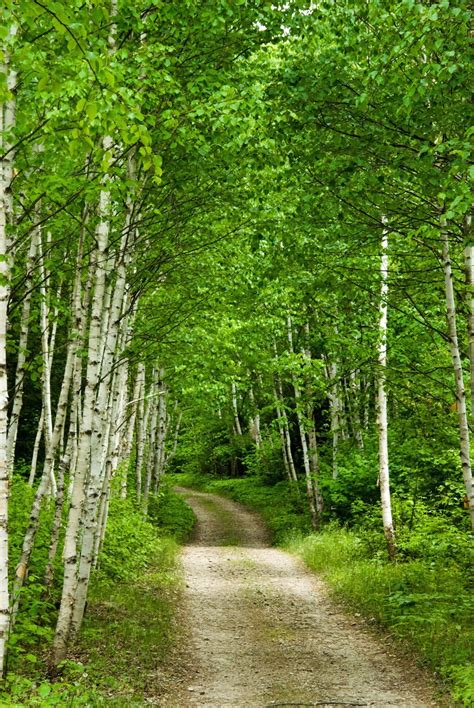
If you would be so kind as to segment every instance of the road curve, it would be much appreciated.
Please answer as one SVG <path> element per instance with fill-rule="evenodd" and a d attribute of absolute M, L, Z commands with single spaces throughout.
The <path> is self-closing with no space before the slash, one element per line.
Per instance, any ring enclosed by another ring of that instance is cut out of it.
<path fill-rule="evenodd" d="M 178 695 L 168 698 L 163 705 L 182 708 L 194 706 L 206 707 L 335 706 L 368 706 L 386 708 L 393 706 L 412 708 L 441 705 L 434 701 L 424 675 L 385 647 L 364 628 L 362 619 L 344 614 L 328 597 L 325 585 L 290 554 L 270 547 L 265 528 L 258 516 L 240 505 L 221 497 L 186 489 L 179 489 L 197 516 L 195 537 L 182 553 L 185 584 L 185 614 L 191 648 L 188 657 L 186 684 Z"/>

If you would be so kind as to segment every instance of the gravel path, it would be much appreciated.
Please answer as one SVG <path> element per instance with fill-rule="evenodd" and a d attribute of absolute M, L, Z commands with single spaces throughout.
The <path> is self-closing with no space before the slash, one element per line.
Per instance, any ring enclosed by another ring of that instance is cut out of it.
<path fill-rule="evenodd" d="M 266 531 L 259 517 L 239 505 L 218 496 L 182 489 L 183 494 L 198 518 L 194 541 L 184 549 L 182 558 L 185 582 L 185 612 L 191 649 L 181 659 L 188 664 L 179 694 L 165 701 L 164 706 L 226 706 L 263 708 L 267 706 L 403 706 L 411 708 L 440 705 L 433 700 L 424 675 L 382 646 L 363 626 L 361 620 L 343 613 L 329 599 L 324 585 L 296 559 L 288 553 L 269 547 Z"/>

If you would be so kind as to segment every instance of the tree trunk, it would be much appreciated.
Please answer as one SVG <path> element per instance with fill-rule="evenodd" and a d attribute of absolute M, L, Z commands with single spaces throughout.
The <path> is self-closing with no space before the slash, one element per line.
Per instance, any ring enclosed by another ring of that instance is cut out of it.
<path fill-rule="evenodd" d="M 305 334 L 306 344 L 302 351 L 303 358 L 307 365 L 306 378 L 306 396 L 307 402 L 306 407 L 307 429 L 310 467 L 312 474 L 312 482 L 314 498 L 317 513 L 320 525 L 324 507 L 324 503 L 319 484 L 321 474 L 318 449 L 313 407 L 312 401 L 313 397 L 313 392 L 309 368 L 311 367 L 312 355 L 309 343 L 310 339 L 309 321 L 305 325 Z"/>
<path fill-rule="evenodd" d="M 148 422 L 149 409 L 149 401 L 146 400 L 146 372 L 144 364 L 139 362 L 137 370 L 137 377 L 140 381 L 140 397 L 138 401 L 137 412 L 137 434 L 135 467 L 136 471 L 136 490 L 137 502 L 141 503 L 142 491 L 143 467 L 145 452 Z"/>
<path fill-rule="evenodd" d="M 286 453 L 286 457 L 288 462 L 291 479 L 297 484 L 298 479 L 292 452 L 290 431 L 288 417 L 285 408 L 285 404 L 283 394 L 283 388 L 281 380 L 278 374 L 276 374 L 276 388 L 275 395 L 277 402 L 279 399 L 281 406 L 281 417 L 284 434 L 284 440 Z M 280 409 L 277 407 L 277 416 Z"/>
<path fill-rule="evenodd" d="M 237 389 L 236 385 L 233 380 L 231 385 L 232 391 L 232 407 L 234 415 L 234 425 L 236 434 L 240 436 L 242 435 L 242 430 L 240 422 L 238 410 Z"/>
<path fill-rule="evenodd" d="M 301 394 L 297 376 L 293 372 L 293 385 L 295 397 L 297 419 L 300 436 L 305 474 L 307 498 L 313 528 L 317 530 L 320 526 L 320 519 L 315 499 L 315 493 L 312 476 L 310 459 L 305 424 L 303 416 Z M 291 318 L 288 316 L 288 337 L 290 352 L 294 353 L 293 343 L 292 324 Z"/>
<path fill-rule="evenodd" d="M 455 380 L 459 433 L 461 462 L 465 487 L 467 504 L 471 520 L 471 526 L 474 531 L 474 492 L 470 454 L 470 438 L 462 364 L 458 341 L 456 317 L 456 309 L 452 270 L 448 235 L 444 218 L 441 225 L 442 254 L 445 283 L 446 309 L 450 346 Z"/>
<path fill-rule="evenodd" d="M 388 286 L 388 229 L 384 226 L 382 235 L 381 278 L 381 283 L 379 313 L 378 376 L 378 393 L 377 397 L 378 411 L 379 446 L 379 479 L 384 532 L 390 559 L 394 560 L 396 553 L 395 536 L 393 526 L 391 507 L 391 499 L 389 475 L 388 438 L 388 421 L 386 383 L 387 349 Z"/>
<path fill-rule="evenodd" d="M 10 238 L 7 230 L 12 221 L 12 204 L 10 191 L 13 173 L 12 131 L 15 123 L 15 109 L 14 90 L 16 86 L 16 75 L 9 63 L 8 43 L 16 35 L 16 26 L 10 26 L 3 48 L 3 64 L 0 68 L 0 72 L 6 76 L 7 84 L 11 97 L 6 99 L 5 103 L 0 104 L 0 152 L 4 155 L 0 159 L 0 676 L 5 675 L 6 641 L 8 633 L 9 619 L 8 558 L 9 541 L 8 527 L 9 474 L 7 464 L 7 425 L 8 401 L 6 344 L 10 271 Z"/>
<path fill-rule="evenodd" d="M 8 427 L 7 454 L 7 465 L 10 478 L 13 473 L 15 451 L 19 421 L 23 403 L 24 378 L 25 378 L 31 302 L 31 296 L 33 276 L 33 272 L 37 249 L 37 233 L 34 229 L 31 239 L 27 259 L 25 282 L 25 294 L 23 299 L 17 362 L 15 376 L 14 395 Z"/>
<path fill-rule="evenodd" d="M 469 349 L 470 375 L 471 415 L 474 419 L 474 246 L 471 242 L 472 237 L 471 233 L 472 229 L 472 222 L 471 215 L 467 215 L 464 224 L 464 236 L 465 244 L 464 252 L 468 307 L 468 327 Z"/>
<path fill-rule="evenodd" d="M 92 435 L 94 423 L 95 400 L 99 383 L 101 343 L 100 339 L 104 302 L 106 270 L 105 266 L 109 234 L 110 191 L 105 187 L 108 177 L 104 181 L 104 187 L 100 193 L 99 214 L 99 222 L 96 232 L 97 244 L 95 262 L 95 284 L 92 298 L 88 350 L 88 360 L 81 426 L 78 449 L 78 456 L 69 512 L 63 556 L 64 562 L 64 577 L 62 595 L 53 647 L 53 661 L 56 665 L 65 658 L 71 630 L 72 615 L 76 601 L 77 579 L 78 543 L 79 526 L 85 495 L 85 486 L 89 468 Z M 105 154 L 110 154 L 112 143 L 111 138 L 105 138 L 104 143 Z"/>
<path fill-rule="evenodd" d="M 335 480 L 338 475 L 338 462 L 339 442 L 341 421 L 340 418 L 340 402 L 338 392 L 338 375 L 337 364 L 333 362 L 329 362 L 328 357 L 324 357 L 326 378 L 328 379 L 328 388 L 327 395 L 329 406 L 331 434 L 332 438 L 332 476 Z"/>

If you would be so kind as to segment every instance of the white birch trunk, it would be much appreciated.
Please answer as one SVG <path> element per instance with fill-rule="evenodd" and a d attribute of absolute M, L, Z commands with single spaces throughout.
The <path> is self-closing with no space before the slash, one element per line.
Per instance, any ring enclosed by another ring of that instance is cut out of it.
<path fill-rule="evenodd" d="M 381 278 L 380 301 L 379 309 L 378 380 L 377 408 L 378 412 L 379 447 L 379 480 L 384 531 L 389 557 L 393 560 L 396 554 L 395 536 L 394 532 L 391 507 L 391 499 L 389 473 L 388 435 L 388 422 L 386 380 L 387 352 L 388 291 L 388 229 L 384 226 L 382 235 Z M 387 224 L 384 217 L 383 222 Z"/>
<path fill-rule="evenodd" d="M 44 408 L 42 407 L 35 437 L 30 468 L 28 483 L 31 488 L 33 486 L 36 475 L 38 459 L 39 454 L 39 450 L 44 429 Z"/>
<path fill-rule="evenodd" d="M 296 374 L 292 374 L 295 398 L 296 412 L 302 450 L 308 503 L 313 528 L 318 529 L 320 525 L 320 518 L 316 507 L 309 452 L 305 426 L 302 411 L 301 393 Z M 290 351 L 294 354 L 292 328 L 292 322 L 289 316 L 287 321 L 288 329 L 288 339 Z"/>
<path fill-rule="evenodd" d="M 57 493 L 57 487 L 54 472 L 54 462 L 56 453 L 59 449 L 62 431 L 65 423 L 68 402 L 72 381 L 76 341 L 73 339 L 68 346 L 64 373 L 56 410 L 54 425 L 46 452 L 41 481 L 36 491 L 30 514 L 29 522 L 23 539 L 21 555 L 17 566 L 12 595 L 11 620 L 11 627 L 14 624 L 19 607 L 20 595 L 28 570 L 30 559 L 39 525 L 40 516 L 43 499 L 51 485 L 52 478 L 54 481 L 54 488 Z M 64 470 L 61 474 L 61 487 L 60 494 L 56 494 L 56 509 L 53 527 L 51 545 L 57 547 L 64 495 Z M 76 275 L 73 297 L 75 301 L 75 290 L 80 287 L 80 280 Z M 48 354 L 47 363 L 49 376 L 51 372 L 50 360 Z M 46 577 L 48 577 L 48 568 Z"/>
<path fill-rule="evenodd" d="M 139 362 L 137 369 L 137 378 L 140 382 L 140 395 L 137 407 L 137 431 L 136 454 L 135 466 L 136 470 L 136 490 L 137 502 L 141 503 L 142 491 L 143 466 L 145 451 L 148 423 L 149 403 L 146 399 L 146 370 L 143 363 Z"/>
<path fill-rule="evenodd" d="M 464 250 L 464 255 L 468 305 L 468 327 L 470 375 L 471 416 L 474 417 L 474 246 L 471 242 L 472 236 L 472 222 L 471 215 L 468 215 L 465 220 L 464 227 L 464 236 L 466 244 Z"/>
<path fill-rule="evenodd" d="M 47 279 L 44 264 L 41 232 L 38 226 L 38 247 L 40 282 L 40 320 L 42 352 L 43 363 L 42 370 L 42 398 L 44 417 L 44 431 L 45 453 L 47 459 L 51 459 L 52 431 L 51 383 L 51 368 L 52 358 L 50 348 L 49 308 L 48 308 L 46 288 Z M 53 497 L 55 497 L 57 492 L 57 487 L 52 464 L 50 467 L 50 490 Z"/>
<path fill-rule="evenodd" d="M 234 417 L 234 424 L 235 430 L 237 435 L 242 436 L 242 430 L 239 417 L 238 408 L 237 389 L 236 385 L 233 380 L 231 385 L 232 397 L 232 406 Z"/>
<path fill-rule="evenodd" d="M 182 418 L 182 411 L 179 411 L 176 418 L 175 423 L 172 448 L 168 455 L 166 456 L 165 461 L 165 469 L 169 463 L 175 456 L 177 451 Z M 178 403 L 176 400 L 175 405 L 175 415 Z"/>
<path fill-rule="evenodd" d="M 79 558 L 76 597 L 71 618 L 70 635 L 71 640 L 76 636 L 82 622 L 94 557 L 95 541 L 97 537 L 100 513 L 101 499 L 103 500 L 104 484 L 108 484 L 112 471 L 107 462 L 109 454 L 113 423 L 117 412 L 114 405 L 118 403 L 118 396 L 114 390 L 114 383 L 119 375 L 119 371 L 113 369 L 118 357 L 120 327 L 123 323 L 126 332 L 126 320 L 122 323 L 122 314 L 125 310 L 126 292 L 126 256 L 129 228 L 129 213 L 122 238 L 115 269 L 117 275 L 112 293 L 105 298 L 105 304 L 102 314 L 102 321 L 107 323 L 106 330 L 102 336 L 103 344 L 100 380 L 94 408 L 89 472 L 82 516 L 82 542 Z"/>
<path fill-rule="evenodd" d="M 151 390 L 153 398 L 150 402 L 151 411 L 149 415 L 149 425 L 147 446 L 148 452 L 146 463 L 146 474 L 143 489 L 143 508 L 145 517 L 148 511 L 148 504 L 152 481 L 155 461 L 158 417 L 158 408 L 159 406 L 157 398 L 159 393 L 157 377 L 157 373 L 155 370 Z"/>
<path fill-rule="evenodd" d="M 0 150 L 3 155 L 0 161 L 0 676 L 5 675 L 6 641 L 8 633 L 9 619 L 8 556 L 9 545 L 8 530 L 8 514 L 9 476 L 7 464 L 7 425 L 8 403 L 6 344 L 10 271 L 10 239 L 7 229 L 12 220 L 12 207 L 10 191 L 13 171 L 13 153 L 11 149 L 12 132 L 15 122 L 15 112 L 14 91 L 16 84 L 16 74 L 9 64 L 8 42 L 16 33 L 16 27 L 12 26 L 9 30 L 7 41 L 2 48 L 2 62 L 0 72 L 6 76 L 7 87 L 11 93 L 4 104 L 0 104 Z"/>
<path fill-rule="evenodd" d="M 37 250 L 36 233 L 36 229 L 32 235 L 27 258 L 25 282 L 25 294 L 23 299 L 17 362 L 15 377 L 14 397 L 8 427 L 7 452 L 7 466 L 10 478 L 13 473 L 18 428 L 23 402 L 24 379 L 25 377 L 31 303 L 31 296 L 34 264 Z"/>
<path fill-rule="evenodd" d="M 284 427 L 282 423 L 282 416 L 279 404 L 276 388 L 274 388 L 275 409 L 277 417 L 277 425 L 280 438 L 281 448 L 282 452 L 283 462 L 286 474 L 290 482 L 293 482 L 294 480 L 291 473 L 290 466 L 287 453 L 286 445 L 285 432 Z"/>
<path fill-rule="evenodd" d="M 364 448 L 364 443 L 362 433 L 362 428 L 359 409 L 360 397 L 360 385 L 355 371 L 350 371 L 349 380 L 346 384 L 347 407 L 352 430 L 353 437 L 359 450 Z"/>
<path fill-rule="evenodd" d="M 78 537 L 82 506 L 84 501 L 86 479 L 89 471 L 92 431 L 93 433 L 95 400 L 99 381 L 101 344 L 100 339 L 104 300 L 106 271 L 104 267 L 109 236 L 110 191 L 107 187 L 108 177 L 106 177 L 99 201 L 99 222 L 96 232 L 97 245 L 95 283 L 94 291 L 92 296 L 88 351 L 88 360 L 81 426 L 78 450 L 78 456 L 69 512 L 63 556 L 64 560 L 64 577 L 62 595 L 53 647 L 53 660 L 56 665 L 65 658 L 71 630 L 72 615 L 76 600 L 77 581 Z M 112 144 L 111 138 L 104 138 L 104 151 L 109 154 Z"/>
<path fill-rule="evenodd" d="M 331 434 L 332 438 L 332 476 L 335 480 L 338 475 L 338 456 L 339 446 L 340 424 L 340 404 L 338 396 L 337 376 L 338 378 L 337 364 L 334 362 L 329 362 L 328 357 L 324 357 L 326 376 L 328 380 L 328 389 L 327 394 L 329 406 Z"/>
<path fill-rule="evenodd" d="M 297 484 L 298 479 L 292 451 L 291 442 L 290 430 L 287 413 L 286 412 L 283 392 L 283 388 L 280 376 L 276 373 L 276 390 L 275 394 L 276 400 L 280 400 L 281 410 L 281 418 L 284 434 L 284 438 L 286 454 L 286 458 L 288 462 L 290 473 L 290 478 Z M 277 356 L 276 346 L 275 348 L 275 356 Z M 277 407 L 277 416 L 280 409 Z"/>
<path fill-rule="evenodd" d="M 140 397 L 142 393 L 140 376 L 139 376 L 138 367 L 136 372 L 131 401 L 127 402 L 125 409 L 126 411 L 129 406 L 131 410 L 127 412 L 128 418 L 126 422 L 126 432 L 123 443 L 123 448 L 121 454 L 122 460 L 129 460 L 132 453 L 137 421 L 138 405 Z"/>
<path fill-rule="evenodd" d="M 156 442 L 154 466 L 153 474 L 154 478 L 154 493 L 156 494 L 158 491 L 165 464 L 165 447 L 169 422 L 167 418 L 167 390 L 164 381 L 164 370 L 162 367 L 159 372 L 160 382 L 160 394 L 158 406 L 158 425 Z"/>
<path fill-rule="evenodd" d="M 310 333 L 308 321 L 305 325 L 305 331 L 306 345 L 302 351 L 303 357 L 307 365 L 307 373 L 306 390 L 307 406 L 306 413 L 310 468 L 312 473 L 312 483 L 314 498 L 318 519 L 320 525 L 324 506 L 323 498 L 319 486 L 319 481 L 321 474 L 318 451 L 316 430 L 314 420 L 314 415 L 312 401 L 313 395 L 312 384 L 310 378 L 310 370 L 312 359 L 312 353 L 309 345 Z"/>
<path fill-rule="evenodd" d="M 444 218 L 441 225 L 442 254 L 445 284 L 446 311 L 451 354 L 455 379 L 456 396 L 458 419 L 461 463 L 466 494 L 466 502 L 470 515 L 472 528 L 474 531 L 474 492 L 470 453 L 470 440 L 462 362 L 459 348 L 456 318 L 456 309 L 449 241 Z"/>
<path fill-rule="evenodd" d="M 249 390 L 249 397 L 252 409 L 254 415 L 250 418 L 249 431 L 252 438 L 254 439 L 257 449 L 261 448 L 262 442 L 260 420 L 260 414 L 256 406 L 255 397 L 253 387 L 252 385 Z"/>

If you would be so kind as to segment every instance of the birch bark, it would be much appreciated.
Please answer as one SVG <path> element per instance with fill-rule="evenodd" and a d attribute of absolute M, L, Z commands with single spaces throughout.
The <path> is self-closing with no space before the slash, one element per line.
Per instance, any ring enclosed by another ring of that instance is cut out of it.
<path fill-rule="evenodd" d="M 16 73 L 10 64 L 9 49 L 8 45 L 16 35 L 16 26 L 12 25 L 2 48 L 2 58 L 0 66 L 0 72 L 4 74 L 9 95 L 4 103 L 0 105 L 0 151 L 2 155 L 0 159 L 0 675 L 3 676 L 5 671 L 6 645 L 9 622 L 8 555 L 9 548 L 8 525 L 9 474 L 7 466 L 7 422 L 8 400 L 6 345 L 10 272 L 10 237 L 8 231 L 13 219 L 12 201 L 10 191 L 13 173 L 13 162 L 12 133 L 15 123 L 15 103 Z"/>
<path fill-rule="evenodd" d="M 320 525 L 320 519 L 315 499 L 315 492 L 313 483 L 307 437 L 306 432 L 302 409 L 302 398 L 297 376 L 293 372 L 293 387 L 295 396 L 296 412 L 303 456 L 308 504 L 313 528 L 318 529 Z M 287 321 L 288 329 L 288 339 L 290 351 L 294 354 L 292 327 L 292 322 L 289 316 Z"/>
<path fill-rule="evenodd" d="M 140 362 L 137 368 L 137 378 L 140 382 L 140 395 L 137 408 L 137 439 L 136 448 L 137 446 L 135 468 L 136 466 L 136 490 L 137 500 L 140 504 L 142 493 L 142 477 L 146 440 L 148 423 L 149 405 L 146 399 L 146 370 L 144 364 Z"/>
<path fill-rule="evenodd" d="M 285 430 L 282 421 L 282 416 L 280 408 L 278 395 L 275 387 L 274 389 L 275 410 L 277 417 L 277 423 L 281 444 L 282 454 L 285 471 L 290 482 L 295 481 L 292 476 L 289 463 L 286 446 Z"/>
<path fill-rule="evenodd" d="M 285 407 L 285 403 L 283 393 L 283 388 L 280 376 L 279 376 L 278 372 L 275 376 L 276 384 L 275 396 L 276 400 L 280 402 L 280 407 L 277 408 L 277 416 L 280 409 L 281 411 L 281 417 L 285 443 L 286 455 L 289 467 L 291 479 L 297 483 L 298 479 L 292 452 L 290 430 L 288 418 Z M 274 346 L 275 355 L 277 358 L 277 353 L 276 346 Z"/>
<path fill-rule="evenodd" d="M 131 206 L 128 210 L 115 267 L 116 277 L 113 288 L 109 288 L 110 295 L 106 297 L 102 317 L 106 330 L 102 334 L 103 347 L 100 371 L 100 381 L 94 407 L 89 471 L 82 514 L 82 542 L 79 556 L 76 595 L 69 629 L 70 638 L 74 638 L 78 631 L 82 622 L 94 556 L 95 543 L 99 529 L 101 506 L 99 501 L 103 500 L 102 513 L 105 509 L 105 500 L 108 495 L 108 485 L 112 471 L 107 462 L 113 436 L 112 428 L 118 413 L 115 409 L 119 397 L 114 385 L 120 374 L 120 369 L 116 364 L 120 351 L 120 329 L 122 325 L 126 337 L 127 321 L 122 319 L 127 300 L 126 284 L 127 250 L 130 230 Z"/>
<path fill-rule="evenodd" d="M 45 455 L 47 460 L 51 460 L 52 456 L 52 437 L 53 433 L 52 426 L 51 381 L 52 353 L 50 347 L 50 335 L 49 312 L 47 297 L 46 287 L 48 279 L 44 265 L 42 238 L 40 227 L 38 227 L 38 248 L 40 280 L 40 315 L 41 337 L 43 364 L 42 369 L 42 397 L 44 416 L 44 431 Z M 50 490 L 53 497 L 57 495 L 57 487 L 52 464 L 49 466 L 50 474 Z M 51 343 L 54 345 L 54 338 Z"/>
<path fill-rule="evenodd" d="M 314 414 L 312 401 L 313 397 L 313 389 L 311 381 L 311 371 L 312 355 L 309 343 L 310 339 L 309 321 L 305 325 L 305 346 L 302 351 L 303 358 L 307 365 L 306 378 L 306 394 L 307 404 L 306 409 L 307 427 L 307 431 L 309 447 L 309 458 L 312 475 L 312 484 L 315 503 L 319 524 L 320 526 L 324 505 L 323 498 L 320 490 L 319 481 L 321 474 L 317 441 L 316 429 L 314 419 Z"/>
<path fill-rule="evenodd" d="M 160 383 L 159 386 L 158 419 L 157 423 L 158 427 L 157 431 L 156 444 L 153 475 L 154 479 L 154 493 L 158 492 L 159 486 L 164 469 L 165 457 L 165 448 L 167 433 L 169 422 L 167 419 L 167 389 L 164 380 L 164 370 L 162 367 L 159 372 Z"/>
<path fill-rule="evenodd" d="M 446 312 L 451 353 L 454 373 L 458 419 L 461 463 L 468 507 L 471 520 L 471 526 L 474 531 L 474 490 L 472 474 L 470 451 L 470 434 L 468 422 L 464 381 L 462 363 L 458 340 L 456 317 L 456 309 L 450 249 L 446 222 L 443 218 L 441 225 L 442 256 L 444 273 L 446 305 Z"/>
<path fill-rule="evenodd" d="M 232 406 L 234 417 L 234 424 L 235 430 L 237 435 L 242 435 L 242 430 L 240 422 L 238 408 L 237 389 L 236 385 L 233 380 L 231 385 L 232 397 Z"/>
<path fill-rule="evenodd" d="M 30 513 L 29 522 L 23 539 L 21 555 L 16 570 L 12 593 L 11 610 L 11 626 L 14 625 L 19 606 L 21 592 L 27 573 L 30 559 L 39 525 L 40 514 L 43 499 L 54 479 L 54 485 L 56 500 L 56 508 L 53 526 L 51 545 L 57 546 L 64 499 L 64 470 L 62 470 L 60 484 L 56 485 L 54 470 L 55 457 L 59 450 L 62 432 L 66 418 L 68 402 L 71 388 L 77 344 L 77 337 L 74 335 L 68 346 L 62 383 L 57 404 L 54 424 L 46 451 L 41 480 L 37 488 Z M 46 347 L 45 365 L 48 369 L 47 376 L 51 375 L 51 365 L 49 346 L 54 346 L 54 340 Z M 76 271 L 76 275 L 72 298 L 74 303 L 77 299 L 77 292 L 80 288 L 80 271 Z M 52 568 L 46 571 L 46 578 L 52 577 Z M 43 339 L 47 340 L 48 336 L 43 333 Z M 78 260 L 81 253 L 79 248 Z"/>
<path fill-rule="evenodd" d="M 64 577 L 61 601 L 53 647 L 53 660 L 56 665 L 65 658 L 70 635 L 73 608 L 76 600 L 78 547 L 78 535 L 82 506 L 85 495 L 85 486 L 89 468 L 94 417 L 95 400 L 99 382 L 101 343 L 100 338 L 104 302 L 106 271 L 105 267 L 109 234 L 110 191 L 108 187 L 108 174 L 104 180 L 99 199 L 99 222 L 96 232 L 95 283 L 92 297 L 88 349 L 88 359 L 81 426 L 78 447 L 78 456 L 68 518 L 63 556 L 64 562 Z M 110 154 L 112 143 L 111 138 L 105 138 L 103 144 L 105 155 Z"/>
<path fill-rule="evenodd" d="M 328 388 L 327 395 L 329 406 L 331 434 L 332 438 L 332 476 L 335 480 L 338 475 L 338 459 L 340 428 L 340 404 L 338 394 L 338 376 L 337 363 L 329 361 L 327 356 L 324 357 L 326 378 L 328 379 Z"/>
<path fill-rule="evenodd" d="M 379 313 L 378 376 L 378 391 L 377 398 L 379 441 L 379 479 L 381 498 L 382 514 L 385 538 L 390 559 L 394 560 L 396 553 L 395 537 L 392 517 L 389 472 L 388 437 L 388 420 L 386 382 L 387 350 L 388 297 L 388 231 L 385 225 L 387 221 L 383 218 L 384 227 L 382 234 L 382 249 L 380 273 L 381 279 Z"/>
<path fill-rule="evenodd" d="M 31 306 L 31 296 L 33 277 L 33 273 L 37 248 L 37 243 L 36 239 L 37 233 L 34 229 L 31 239 L 27 258 L 25 282 L 25 294 L 23 299 L 17 362 L 15 376 L 14 395 L 8 427 L 7 450 L 7 465 L 10 478 L 13 472 L 15 452 L 19 421 L 23 404 L 24 376 L 25 378 L 30 314 Z"/>
<path fill-rule="evenodd" d="M 474 418 L 474 245 L 472 242 L 472 218 L 469 214 L 464 221 L 464 239 L 465 243 L 464 254 L 465 270 L 467 290 L 468 308 L 468 325 L 470 377 L 471 416 Z"/>

